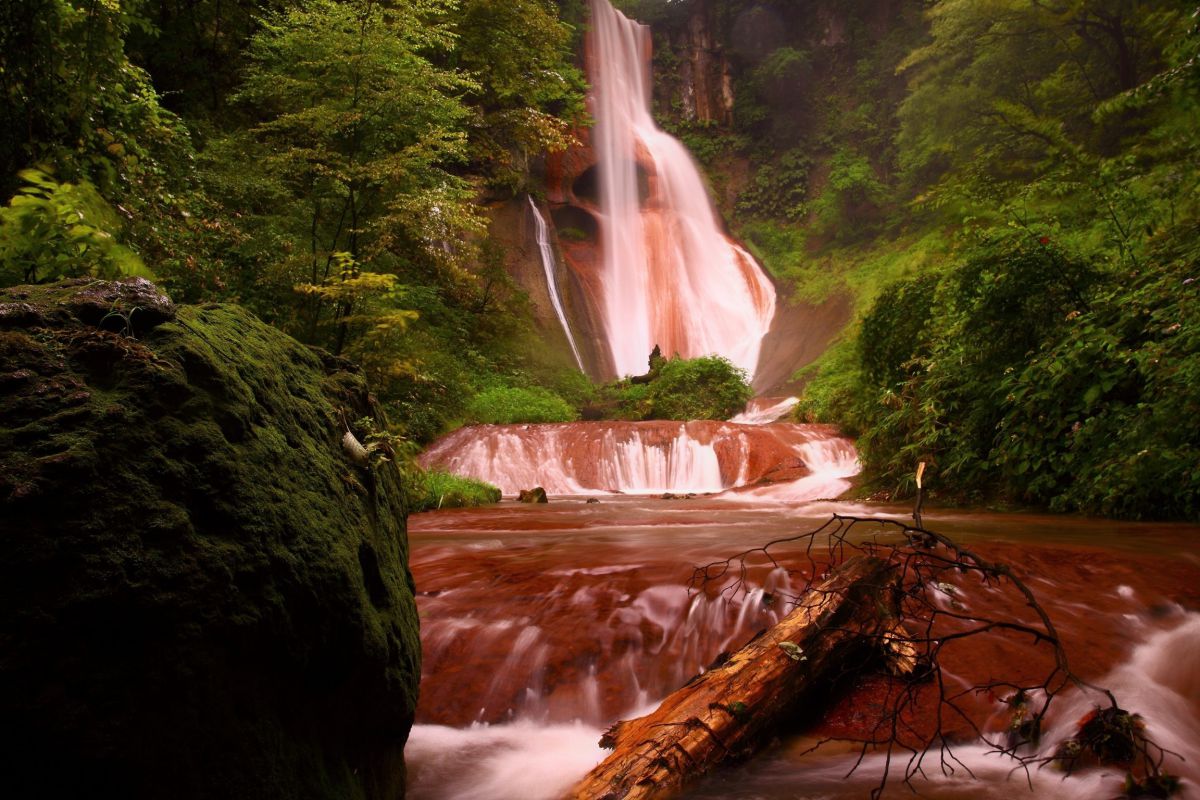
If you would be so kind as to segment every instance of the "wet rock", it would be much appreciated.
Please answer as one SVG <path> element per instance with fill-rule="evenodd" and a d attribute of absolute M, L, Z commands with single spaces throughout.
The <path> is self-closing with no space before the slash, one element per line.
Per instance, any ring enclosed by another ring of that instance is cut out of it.
<path fill-rule="evenodd" d="M 540 486 L 527 490 L 520 490 L 517 498 L 519 502 L 535 504 L 540 503 L 548 503 L 547 495 L 544 489 Z"/>
<path fill-rule="evenodd" d="M 599 504 L 601 501 L 597 498 L 591 497 L 593 498 L 589 498 L 585 501 L 586 503 L 587 504 Z"/>
<path fill-rule="evenodd" d="M 413 718 L 419 672 L 419 646 L 399 474 L 391 462 L 356 469 L 341 452 L 342 420 L 381 415 L 360 374 L 301 345 L 235 306 L 177 307 L 148 281 L 69 281 L 0 291 L 0 702 L 11 738 L 0 753 L 7 794 L 16 797 L 212 798 L 397 798 L 404 792 L 403 746 Z M 119 330 L 109 329 L 113 310 L 124 317 Z"/>
<path fill-rule="evenodd" d="M 79 321 L 136 336 L 158 325 L 175 318 L 176 308 L 168 296 L 145 278 L 132 278 L 118 281 L 81 280 L 69 282 L 76 285 L 62 302 Z"/>

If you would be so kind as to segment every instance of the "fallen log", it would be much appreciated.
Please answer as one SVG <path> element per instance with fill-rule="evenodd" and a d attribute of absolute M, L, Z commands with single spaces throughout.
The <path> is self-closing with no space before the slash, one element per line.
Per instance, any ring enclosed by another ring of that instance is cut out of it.
<path fill-rule="evenodd" d="M 906 650 L 898 645 L 897 569 L 879 558 L 860 556 L 847 561 L 825 580 L 815 584 L 783 620 L 760 634 L 724 662 L 697 677 L 664 700 L 654 712 L 637 719 L 618 722 L 601 738 L 601 745 L 614 751 L 565 796 L 573 800 L 655 800 L 675 796 L 685 785 L 722 764 L 743 760 L 775 736 L 777 730 L 850 669 L 869 657 L 870 651 L 892 651 L 895 669 L 904 670 Z"/>

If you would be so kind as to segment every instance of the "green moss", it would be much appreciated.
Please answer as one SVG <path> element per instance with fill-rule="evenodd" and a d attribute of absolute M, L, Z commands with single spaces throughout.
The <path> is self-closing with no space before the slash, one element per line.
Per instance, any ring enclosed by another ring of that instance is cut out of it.
<path fill-rule="evenodd" d="M 83 321 L 72 308 L 77 294 L 113 284 L 70 283 L 0 292 L 0 476 L 0 639 L 8 655 L 0 666 L 0 700 L 23 740 L 3 753 L 3 768 L 17 794 L 149 797 L 394 797 L 404 792 L 402 749 L 415 708 L 420 653 L 399 472 L 390 464 L 359 468 L 341 450 L 345 421 L 380 415 L 361 377 L 348 364 L 302 346 L 234 306 L 187 307 L 146 317 L 136 339 Z M 111 304 L 126 312 L 135 308 L 116 295 Z"/>

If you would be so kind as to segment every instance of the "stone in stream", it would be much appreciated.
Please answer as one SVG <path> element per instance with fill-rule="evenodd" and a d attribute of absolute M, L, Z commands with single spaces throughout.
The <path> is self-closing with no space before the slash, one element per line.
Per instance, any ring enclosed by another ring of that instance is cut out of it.
<path fill-rule="evenodd" d="M 8 735 L 0 760 L 8 796 L 160 798 L 398 798 L 405 792 L 403 748 L 414 715 L 420 654 L 399 471 L 389 462 L 358 468 L 343 451 L 344 420 L 381 416 L 360 374 L 346 362 L 301 345 L 234 305 L 176 306 L 148 281 L 77 281 L 0 290 L 0 659 L 0 702 Z"/>
<path fill-rule="evenodd" d="M 520 490 L 517 498 L 519 502 L 535 504 L 542 503 L 548 503 L 547 495 L 543 487 L 538 486 L 528 490 Z"/>

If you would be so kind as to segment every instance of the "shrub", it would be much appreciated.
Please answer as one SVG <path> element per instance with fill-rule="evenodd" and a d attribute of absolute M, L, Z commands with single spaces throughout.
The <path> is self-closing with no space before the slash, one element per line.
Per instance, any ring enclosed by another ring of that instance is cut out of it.
<path fill-rule="evenodd" d="M 673 359 L 662 363 L 657 374 L 650 383 L 647 393 L 650 409 L 648 417 L 654 419 L 727 419 L 740 411 L 753 394 L 744 371 L 720 356 L 707 356 L 693 359 Z"/>
<path fill-rule="evenodd" d="M 567 422 L 576 420 L 578 415 L 575 409 L 554 392 L 538 387 L 521 388 L 517 387 L 492 387 L 476 395 L 468 404 L 466 411 L 467 421 L 472 423 L 501 424 L 544 422 Z"/>
<path fill-rule="evenodd" d="M 122 226 L 119 217 L 90 184 L 83 182 L 76 184 L 57 182 L 47 173 L 37 169 L 21 171 L 20 177 L 26 184 L 0 212 L 0 286 L 44 282 L 90 274 L 102 278 L 117 278 L 125 274 L 153 278 L 136 254 L 117 243 L 114 234 Z"/>

